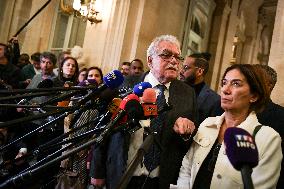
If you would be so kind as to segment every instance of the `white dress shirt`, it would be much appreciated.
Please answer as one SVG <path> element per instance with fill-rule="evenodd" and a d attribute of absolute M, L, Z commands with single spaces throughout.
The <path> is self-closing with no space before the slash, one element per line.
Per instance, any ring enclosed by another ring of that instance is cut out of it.
<path fill-rule="evenodd" d="M 135 155 L 142 144 L 143 143 L 143 139 L 144 127 L 149 127 L 150 125 L 150 119 L 146 119 L 148 120 L 141 120 L 140 123 L 142 127 L 142 128 L 137 131 L 133 134 L 131 136 L 130 141 L 130 145 L 129 147 L 127 164 L 129 166 Z M 160 91 L 159 90 L 156 86 L 160 84 L 161 84 L 154 76 L 150 71 L 148 75 L 147 74 L 143 82 L 149 82 L 155 90 L 156 92 L 156 96 L 158 96 Z M 138 166 L 137 167 L 133 175 L 135 176 L 148 175 L 149 173 L 142 161 L 141 164 Z M 170 82 L 166 84 L 164 84 L 166 87 L 164 93 L 166 101 L 168 103 Z M 150 174 L 150 177 L 157 177 L 159 173 L 159 165 L 157 168 L 153 170 Z"/>

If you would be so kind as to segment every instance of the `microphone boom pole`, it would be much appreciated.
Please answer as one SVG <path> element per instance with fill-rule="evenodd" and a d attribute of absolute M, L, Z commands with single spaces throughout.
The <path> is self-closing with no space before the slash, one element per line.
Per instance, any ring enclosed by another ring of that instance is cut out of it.
<path fill-rule="evenodd" d="M 14 37 L 16 37 L 29 23 L 43 10 L 51 1 L 52 0 L 48 0 L 34 15 L 18 30 L 13 36 Z M 11 42 L 11 40 L 8 41 Z"/>
<path fill-rule="evenodd" d="M 152 132 L 147 136 L 138 150 L 131 162 L 124 174 L 120 180 L 120 181 L 117 188 L 120 189 L 125 189 L 128 184 L 134 172 L 139 164 L 141 164 L 142 161 L 144 156 L 149 150 L 151 146 L 154 142 L 154 138 L 156 134 L 157 133 Z"/>
<path fill-rule="evenodd" d="M 46 88 L 42 88 L 26 89 L 21 89 L 5 90 L 0 90 L 0 94 L 15 94 L 24 93 L 41 92 L 49 92 L 54 91 L 58 92 L 59 91 L 65 91 L 80 90 L 78 91 L 90 89 L 95 89 L 98 87 L 94 86 L 84 86 L 82 87 L 67 87 L 69 88 L 63 87 L 58 87 Z"/>
<path fill-rule="evenodd" d="M 24 99 L 22 98 L 32 97 L 47 96 L 54 94 L 54 92 L 38 92 L 40 93 L 35 93 L 20 95 L 11 96 L 3 97 L 0 98 L 0 101 L 11 100 L 13 100 L 21 98 Z"/>
<path fill-rule="evenodd" d="M 76 110 L 77 107 L 73 106 L 75 107 L 71 107 L 64 109 L 54 111 L 40 114 L 32 116 L 21 118 L 5 122 L 1 123 L 0 124 L 0 128 L 2 128 L 16 124 L 30 121 L 39 119 L 48 117 L 49 116 L 55 115 L 66 112 L 68 109 L 68 111 L 72 111 Z"/>
<path fill-rule="evenodd" d="M 13 104 L 0 104 L 0 107 L 9 107 L 24 108 L 42 108 L 42 106 L 40 105 L 29 105 Z M 49 106 L 44 106 L 45 109 L 69 109 L 69 107 L 65 107 L 57 106 L 47 105 Z"/>
<path fill-rule="evenodd" d="M 96 143 L 97 143 L 97 138 L 95 138 L 90 141 L 89 141 L 82 145 L 67 152 L 63 155 L 59 157 L 55 158 L 48 162 L 34 169 L 23 173 L 15 176 L 16 177 L 11 178 L 0 184 L 0 189 L 4 188 L 3 189 L 8 187 L 9 186 L 16 186 L 20 184 L 23 182 L 27 181 L 33 177 L 34 175 L 39 174 L 39 173 L 55 163 L 56 163 L 65 159 L 74 154 L 79 152 L 84 149 Z"/>
<path fill-rule="evenodd" d="M 50 121 L 37 128 L 21 137 L 20 137 L 8 144 L 4 146 L 0 147 L 0 152 L 12 145 L 25 138 L 44 128 L 45 128 L 50 125 L 61 119 L 62 119 L 70 113 L 71 112 L 66 112 L 64 113 Z"/>

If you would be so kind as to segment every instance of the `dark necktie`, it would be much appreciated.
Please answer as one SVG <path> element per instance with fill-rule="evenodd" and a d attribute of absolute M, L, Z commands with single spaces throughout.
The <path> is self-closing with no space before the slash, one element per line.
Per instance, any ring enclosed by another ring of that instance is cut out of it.
<path fill-rule="evenodd" d="M 150 172 L 156 168 L 160 163 L 160 154 L 161 152 L 159 146 L 154 142 L 150 147 L 148 151 L 144 156 L 144 164 L 148 171 Z M 161 131 L 165 118 L 166 118 L 165 113 L 162 113 L 155 118 L 151 120 L 150 126 L 152 130 L 152 131 L 157 132 L 157 134 L 156 138 L 160 138 Z M 165 106 L 166 102 L 164 91 L 166 88 L 166 86 L 164 85 L 158 85 L 157 88 L 158 88 L 160 92 L 158 96 L 157 97 L 157 103 L 158 109 L 162 109 Z"/>

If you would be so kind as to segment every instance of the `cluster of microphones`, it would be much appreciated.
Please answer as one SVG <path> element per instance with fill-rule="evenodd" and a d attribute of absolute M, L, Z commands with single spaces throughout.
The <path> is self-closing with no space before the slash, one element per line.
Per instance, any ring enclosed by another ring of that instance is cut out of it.
<path fill-rule="evenodd" d="M 53 87 L 52 81 L 48 79 L 43 81 L 38 85 L 38 89 L 15 90 L 1 91 L 0 103 L 9 100 L 14 100 L 22 98 L 17 104 L 5 104 L 3 105 L 14 107 L 21 107 L 33 110 L 40 110 L 41 114 L 35 115 L 0 123 L 0 128 L 7 127 L 11 127 L 15 124 L 45 118 L 49 116 L 55 116 L 51 122 L 63 119 L 69 114 L 73 114 L 74 116 L 71 127 L 84 111 L 91 109 L 97 109 L 100 115 L 90 123 L 85 125 L 93 125 L 90 130 L 74 139 L 64 141 L 74 148 L 62 156 L 62 149 L 52 155 L 44 162 L 39 163 L 38 166 L 34 166 L 0 184 L 0 188 L 4 188 L 8 185 L 15 185 L 28 179 L 50 164 L 60 161 L 77 152 L 94 144 L 98 144 L 104 141 L 113 133 L 119 131 L 132 133 L 141 128 L 139 121 L 154 118 L 164 111 L 171 110 L 171 105 L 168 104 L 163 107 L 158 108 L 156 103 L 157 97 L 156 91 L 149 82 L 142 82 L 136 85 L 131 89 L 119 88 L 124 81 L 124 77 L 118 70 L 114 70 L 106 75 L 103 79 L 104 83 L 99 86 L 95 80 L 87 80 L 80 83 L 76 86 L 69 84 L 65 87 Z M 243 129 L 237 128 L 228 128 L 225 133 L 224 141 L 228 158 L 234 168 L 241 171 L 244 179 L 244 185 L 252 187 L 251 179 L 247 181 L 251 174 L 251 169 L 258 164 L 258 153 L 256 145 L 251 135 Z M 47 100 L 39 104 L 26 105 L 31 99 L 39 96 L 52 96 Z M 30 133 L 15 140 L 17 142 L 31 134 L 36 134 L 37 131 L 52 124 L 46 123 Z M 49 142 L 60 142 L 61 145 L 64 137 L 68 137 L 70 133 L 65 133 L 60 137 Z M 9 147 L 9 144 L 0 148 L 0 152 Z M 67 106 L 71 100 L 73 106 Z M 3 94 L 8 94 L 4 97 L 3 98 Z M 82 140 L 88 138 L 88 141 Z"/>

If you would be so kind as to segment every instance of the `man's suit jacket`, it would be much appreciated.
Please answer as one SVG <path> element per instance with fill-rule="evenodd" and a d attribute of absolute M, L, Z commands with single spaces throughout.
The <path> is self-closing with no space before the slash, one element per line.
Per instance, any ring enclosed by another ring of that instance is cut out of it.
<path fill-rule="evenodd" d="M 221 115 L 224 112 L 222 108 L 221 107 L 221 100 L 219 95 L 211 89 L 205 84 L 201 90 L 197 98 L 198 114 L 198 124 L 200 124 L 208 117 L 213 117 Z"/>
<path fill-rule="evenodd" d="M 265 125 L 272 127 L 273 129 L 279 133 L 282 139 L 281 146 L 282 144 L 282 153 L 284 154 L 284 129 L 284 107 L 274 103 L 270 100 L 268 104 L 267 104 L 265 108 L 262 112 L 257 114 L 258 121 L 262 124 Z M 284 161 L 282 161 L 281 166 L 282 167 L 281 170 L 280 175 L 277 186 L 277 189 L 283 188 L 284 184 Z"/>
<path fill-rule="evenodd" d="M 167 116 L 164 127 L 162 128 L 161 139 L 161 144 L 163 148 L 161 153 L 160 170 L 159 179 L 160 185 L 160 189 L 169 188 L 170 183 L 176 183 L 182 160 L 189 148 L 190 143 L 189 141 L 185 141 L 177 134 L 173 131 L 173 125 L 178 117 L 184 117 L 188 118 L 194 122 L 196 121 L 197 110 L 195 93 L 193 89 L 186 84 L 178 80 L 173 80 L 169 88 L 169 97 L 168 102 L 173 108 L 167 112 Z M 106 178 L 106 184 L 108 189 L 115 189 L 117 186 L 127 167 L 128 152 L 130 139 L 130 134 L 121 132 L 118 132 L 111 137 L 108 144 L 107 153 L 99 147 L 94 153 L 95 158 L 94 159 L 95 166 L 94 167 L 94 175 L 90 175 L 96 178 Z M 142 77 L 127 77 L 123 86 L 133 87 L 136 84 L 144 80 L 145 75 Z"/>
<path fill-rule="evenodd" d="M 36 73 L 34 69 L 34 68 L 33 64 L 27 64 L 29 65 L 25 65 L 22 69 L 21 72 L 22 76 L 22 80 L 31 79 L 33 78 Z"/>

